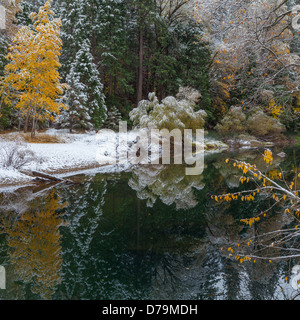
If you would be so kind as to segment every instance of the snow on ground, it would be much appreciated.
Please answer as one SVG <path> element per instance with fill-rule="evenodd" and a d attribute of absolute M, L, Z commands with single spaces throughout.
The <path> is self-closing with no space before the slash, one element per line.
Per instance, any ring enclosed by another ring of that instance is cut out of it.
<path fill-rule="evenodd" d="M 116 137 L 111 131 L 103 131 L 99 134 L 94 133 L 76 134 L 71 134 L 65 130 L 55 130 L 51 129 L 45 133 L 49 135 L 54 135 L 60 139 L 62 143 L 45 144 L 31 143 L 26 143 L 27 148 L 34 152 L 37 160 L 23 166 L 21 172 L 32 171 L 38 171 L 51 174 L 76 171 L 92 168 L 107 166 L 108 170 L 112 170 L 111 165 L 116 156 Z M 0 185 L 7 185 L 30 182 L 32 178 L 27 176 L 12 168 L 3 168 L 0 162 Z M 0 140 L 0 149 L 5 145 L 14 143 L 13 138 L 18 133 L 10 133 L 6 135 L 2 135 L 2 140 Z"/>
<path fill-rule="evenodd" d="M 35 160 L 23 166 L 20 171 L 10 168 L 4 168 L 4 164 L 1 161 L 1 149 L 3 152 L 3 147 L 9 144 L 14 144 L 14 139 L 19 133 L 11 133 L 4 135 L 0 135 L 0 187 L 18 184 L 24 184 L 30 182 L 33 178 L 23 173 L 37 171 L 63 177 L 77 173 L 81 173 L 89 171 L 94 172 L 119 172 L 130 168 L 130 164 L 126 164 L 127 158 L 118 160 L 123 164 L 116 166 L 116 155 L 118 136 L 119 135 L 110 130 L 102 130 L 97 133 L 70 134 L 68 130 L 60 130 L 50 129 L 45 133 L 56 137 L 60 143 L 45 144 L 37 143 L 24 143 L 27 148 L 34 152 L 35 156 Z M 128 132 L 127 137 L 123 140 L 127 139 L 128 145 L 135 149 L 136 132 Z M 225 146 L 218 144 L 213 147 L 214 151 Z M 147 141 L 140 143 L 141 144 L 147 149 Z M 209 141 L 210 145 L 213 142 Z"/>
<path fill-rule="evenodd" d="M 12 168 L 5 168 L 5 169 L 0 167 L 0 184 L 4 185 L 19 184 L 27 183 L 31 181 L 33 179 L 32 178 L 24 174 L 23 174 L 17 170 Z"/>

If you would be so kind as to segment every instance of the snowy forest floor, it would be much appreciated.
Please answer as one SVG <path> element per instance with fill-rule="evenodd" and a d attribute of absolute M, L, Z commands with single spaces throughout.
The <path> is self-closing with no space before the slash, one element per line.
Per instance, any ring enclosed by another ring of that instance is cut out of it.
<path fill-rule="evenodd" d="M 113 158 L 115 151 L 115 145 L 113 142 L 113 138 L 107 131 L 102 134 L 90 133 L 83 133 L 71 134 L 66 130 L 57 130 L 51 129 L 42 134 L 51 136 L 49 140 L 58 141 L 55 143 L 30 143 L 23 141 L 19 142 L 19 147 L 15 148 L 18 140 L 22 139 L 23 135 L 17 132 L 13 132 L 0 135 L 0 188 L 16 185 L 22 185 L 30 183 L 35 179 L 29 172 L 36 171 L 46 173 L 61 177 L 65 177 L 81 171 L 85 171 L 103 167 L 108 172 L 114 169 L 110 162 Z M 24 165 L 19 169 L 14 168 L 14 165 L 7 165 L 8 157 L 19 157 L 17 151 L 22 151 L 29 152 L 33 155 L 32 160 Z"/>
<path fill-rule="evenodd" d="M 76 133 L 72 134 L 67 130 L 62 130 L 50 129 L 44 132 L 37 133 L 34 143 L 30 140 L 30 134 L 25 135 L 19 132 L 10 132 L 0 134 L 0 190 L 5 189 L 13 189 L 25 185 L 35 183 L 36 177 L 32 175 L 33 171 L 49 174 L 59 178 L 64 178 L 73 176 L 82 173 L 86 174 L 100 172 L 107 173 L 128 170 L 132 167 L 124 161 L 120 161 L 123 165 L 118 165 L 113 164 L 116 157 L 116 134 L 109 130 L 102 130 L 97 133 Z M 229 148 L 226 144 L 214 138 L 207 138 L 205 141 L 205 153 L 215 153 L 221 152 Z M 127 133 L 127 140 L 129 145 L 133 146 L 136 139 L 136 133 L 132 131 Z M 29 161 L 18 168 L 18 163 L 23 156 L 28 157 Z M 246 144 L 244 147 L 248 148 L 250 144 Z"/>

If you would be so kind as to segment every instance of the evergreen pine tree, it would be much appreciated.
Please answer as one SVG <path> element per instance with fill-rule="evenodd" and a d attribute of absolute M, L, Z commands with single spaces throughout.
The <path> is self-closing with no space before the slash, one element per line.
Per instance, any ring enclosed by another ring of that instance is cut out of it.
<path fill-rule="evenodd" d="M 18 24 L 22 26 L 32 26 L 32 21 L 30 17 L 30 14 L 33 12 L 37 12 L 41 6 L 42 7 L 45 3 L 47 1 L 43 0 L 22 0 L 20 4 L 21 10 L 22 11 L 18 12 L 17 17 Z M 52 9 L 53 11 L 53 6 Z"/>
<path fill-rule="evenodd" d="M 94 1 L 97 6 L 97 9 L 93 16 L 95 22 L 95 26 L 89 26 L 95 37 L 96 46 L 94 47 L 97 65 L 100 69 L 102 74 L 105 74 L 105 92 L 108 97 L 124 96 L 124 94 L 132 93 L 133 91 L 132 81 L 134 77 L 132 70 L 129 67 L 133 62 L 132 54 L 130 54 L 130 47 L 128 39 L 128 33 L 126 22 L 128 15 L 128 11 L 125 1 L 104 0 L 100 1 Z M 89 15 L 93 15 L 90 11 Z"/>
<path fill-rule="evenodd" d="M 87 18 L 84 11 L 84 2 L 81 0 L 63 0 L 56 5 L 56 10 L 62 21 L 62 29 L 61 36 L 64 44 L 62 54 L 62 59 L 64 63 L 62 67 L 62 74 L 65 78 L 69 73 L 72 63 L 83 41 L 88 38 L 86 30 Z"/>
<path fill-rule="evenodd" d="M 105 97 L 103 93 L 103 86 L 100 80 L 98 71 L 93 61 L 93 57 L 90 51 L 90 44 L 88 40 L 85 40 L 78 51 L 72 64 L 69 73 L 66 78 L 66 81 L 69 86 L 69 89 L 66 95 L 66 102 L 69 108 L 64 114 L 64 120 L 65 124 L 69 125 L 71 130 L 74 128 L 80 128 L 92 130 L 93 129 L 100 129 L 106 119 L 106 113 L 107 111 L 105 103 Z"/>
<path fill-rule="evenodd" d="M 11 122 L 12 118 L 11 117 L 13 112 L 12 107 L 5 103 L 3 98 L 5 97 L 1 94 L 0 103 L 0 129 L 5 129 L 10 127 L 12 123 Z M 6 56 L 8 52 L 8 41 L 9 43 L 8 37 L 4 34 L 0 34 L 0 77 L 4 77 L 4 69 L 7 62 Z"/>
<path fill-rule="evenodd" d="M 134 94 L 134 85 L 135 69 L 131 67 L 135 65 L 135 57 L 130 50 L 131 41 L 129 41 L 129 33 L 128 26 L 129 22 L 128 15 L 128 4 L 126 0 L 90 0 L 85 2 L 83 9 L 86 17 L 84 30 L 91 43 L 91 52 L 94 58 L 95 63 L 100 73 L 104 88 L 107 103 L 110 107 L 110 114 L 121 111 L 124 115 L 128 114 L 128 97 Z"/>

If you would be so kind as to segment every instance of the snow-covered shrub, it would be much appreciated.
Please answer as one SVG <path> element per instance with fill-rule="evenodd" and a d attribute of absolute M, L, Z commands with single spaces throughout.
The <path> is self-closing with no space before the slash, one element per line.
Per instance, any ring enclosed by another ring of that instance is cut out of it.
<path fill-rule="evenodd" d="M 258 107 L 252 108 L 250 112 L 247 114 L 244 112 L 242 107 L 231 107 L 227 114 L 220 123 L 216 126 L 216 130 L 223 135 L 229 135 L 232 133 L 238 134 L 239 133 L 249 133 L 255 136 L 262 137 L 271 134 L 280 134 L 286 130 L 283 124 L 281 124 L 279 120 L 272 117 L 268 115 L 264 112 L 262 108 Z"/>
<path fill-rule="evenodd" d="M 246 115 L 243 111 L 242 107 L 240 107 L 232 106 L 226 115 L 220 123 L 216 126 L 216 130 L 221 134 L 228 134 L 232 132 L 237 133 L 241 133 L 246 131 Z"/>
<path fill-rule="evenodd" d="M 286 129 L 284 125 L 280 123 L 280 121 L 272 116 L 267 115 L 261 108 L 256 108 L 251 114 L 249 117 L 247 122 L 248 126 L 248 129 L 252 135 L 265 136 L 270 134 L 274 135 L 275 134 L 279 134 L 286 131 Z"/>
<path fill-rule="evenodd" d="M 192 98 L 187 99 L 185 95 L 181 93 L 180 99 L 170 96 L 163 99 L 160 103 L 154 93 L 149 93 L 148 100 L 143 100 L 139 103 L 138 107 L 132 110 L 129 115 L 134 124 L 137 128 L 160 129 L 166 129 L 170 130 L 177 129 L 192 129 L 194 130 L 203 128 L 205 124 L 205 119 L 207 116 L 206 112 L 202 110 L 195 112 L 195 108 L 196 104 L 195 97 L 202 97 L 199 93 L 195 95 L 195 91 Z"/>
<path fill-rule="evenodd" d="M 239 133 L 249 133 L 255 136 L 265 136 L 271 134 L 279 134 L 285 131 L 285 127 L 281 124 L 279 120 L 265 113 L 262 108 L 258 107 L 252 108 L 248 114 L 244 112 L 242 107 L 238 107 L 232 106 L 227 114 L 220 123 L 216 126 L 216 130 L 223 135 L 229 135 L 232 133 L 238 134 Z"/>
<path fill-rule="evenodd" d="M 34 152 L 27 147 L 25 143 L 21 140 L 16 140 L 12 142 L 2 141 L 0 141 L 0 167 L 7 168 L 21 169 L 24 165 L 31 163 L 31 162 L 36 160 L 36 158 Z"/>
<path fill-rule="evenodd" d="M 186 100 L 194 104 L 197 104 L 200 100 L 202 97 L 201 93 L 197 90 L 193 88 L 189 87 L 181 87 L 180 86 L 179 91 L 176 96 L 177 99 L 180 100 Z"/>

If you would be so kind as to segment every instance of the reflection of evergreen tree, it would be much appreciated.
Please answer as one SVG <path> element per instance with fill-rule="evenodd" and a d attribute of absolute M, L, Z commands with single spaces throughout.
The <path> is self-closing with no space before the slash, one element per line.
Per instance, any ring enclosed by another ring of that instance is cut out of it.
<path fill-rule="evenodd" d="M 103 217 L 104 196 L 108 190 L 106 181 L 98 182 L 85 182 L 82 188 L 71 188 L 62 191 L 70 204 L 66 212 L 69 222 L 68 227 L 63 230 L 63 282 L 57 294 L 60 298 L 69 299 L 112 299 L 137 298 L 145 296 L 144 290 L 148 288 L 147 284 L 151 278 L 151 260 L 148 252 L 136 252 L 136 206 L 134 197 L 122 197 L 122 187 L 114 182 L 109 186 L 117 192 L 116 198 L 118 202 L 124 200 L 126 204 L 125 208 L 116 204 L 115 210 L 122 215 L 125 209 L 129 210 L 128 215 L 124 217 L 115 215 L 113 203 L 110 198 L 114 193 L 111 189 L 109 195 L 109 207 L 105 208 L 105 213 Z"/>
<path fill-rule="evenodd" d="M 251 264 L 245 265 L 245 273 L 247 274 L 250 281 L 247 281 L 247 288 L 249 291 L 249 295 L 251 299 L 256 300 L 276 300 L 284 298 L 281 293 L 278 289 L 278 283 L 280 283 L 280 279 L 283 279 L 288 273 L 290 261 L 282 261 L 278 263 L 275 262 L 271 264 L 267 262 L 258 261 L 256 264 Z"/>
<path fill-rule="evenodd" d="M 235 262 L 237 261 L 230 261 L 230 260 L 225 264 L 224 272 L 225 270 L 224 284 L 226 295 L 226 300 L 237 300 L 240 298 L 239 293 L 240 295 L 241 285 L 241 276 L 234 267 L 233 264 L 237 263 Z"/>
<path fill-rule="evenodd" d="M 168 169 L 164 173 L 157 171 L 162 187 L 158 183 L 149 191 L 155 191 L 156 200 L 153 207 L 146 207 L 146 201 L 138 199 L 136 191 L 128 186 L 128 181 L 131 177 L 130 173 L 111 175 L 97 175 L 91 178 L 85 178 L 81 185 L 61 185 L 55 189 L 69 205 L 64 211 L 67 227 L 59 228 L 63 217 L 57 209 L 47 218 L 37 214 L 39 208 L 47 209 L 46 203 L 52 200 L 42 195 L 38 201 L 30 201 L 22 208 L 21 203 L 32 196 L 27 188 L 22 197 L 17 194 L 15 201 L 12 195 L 4 201 L 0 196 L 0 208 L 7 208 L 9 203 L 22 210 L 21 214 L 13 213 L 2 216 L 0 224 L 1 231 L 12 229 L 4 241 L 4 234 L 0 235 L 0 264 L 7 266 L 10 288 L 4 293 L 0 292 L 0 297 L 6 298 L 29 299 L 39 297 L 49 289 L 53 299 L 204 299 L 252 299 L 269 300 L 283 297 L 278 285 L 283 277 L 288 274 L 288 263 L 241 264 L 228 259 L 228 252 L 219 250 L 229 243 L 238 242 L 254 231 L 244 227 L 239 220 L 264 205 L 263 199 L 258 198 L 244 207 L 236 203 L 230 206 L 220 206 L 210 199 L 210 195 L 229 188 L 225 177 L 214 168 L 215 159 L 206 162 L 207 167 L 199 183 L 205 185 L 203 189 L 193 190 L 193 198 L 197 205 L 187 210 L 176 208 L 176 202 L 163 203 L 164 196 L 169 193 L 160 193 L 168 183 Z M 142 186 L 152 187 L 151 172 L 137 175 L 136 171 L 132 174 Z M 38 247 L 44 240 L 47 246 L 31 256 L 29 266 L 21 267 L 33 246 Z M 268 231 L 279 219 L 270 219 L 257 228 L 259 233 Z M 57 247 L 57 255 L 51 254 L 44 267 L 41 265 L 45 254 Z M 170 177 L 178 178 L 178 189 L 182 188 L 181 172 L 170 172 Z M 27 247 L 20 240 L 20 236 L 11 236 L 17 231 L 29 241 Z M 58 274 L 54 282 L 59 285 L 47 287 L 53 273 Z M 34 287 L 38 289 L 39 296 L 29 291 Z M 54 239 L 60 234 L 62 235 L 61 244 Z M 27 215 L 27 211 L 32 213 L 36 220 Z M 48 235 L 44 228 L 51 231 L 52 236 Z M 15 267 L 18 263 L 18 273 L 14 273 Z M 148 176 L 149 180 L 144 181 L 140 178 Z M 188 189 L 194 183 L 186 183 Z M 38 232 L 45 230 L 46 236 Z M 50 243 L 56 243 L 51 248 Z"/>
<path fill-rule="evenodd" d="M 107 184 L 101 181 L 87 182 L 80 188 L 75 187 L 62 191 L 69 204 L 67 215 L 69 222 L 68 228 L 63 228 L 63 282 L 56 296 L 68 299 L 76 298 L 85 299 L 109 299 L 144 298 L 148 296 L 152 281 L 165 275 L 165 284 L 177 286 L 177 277 L 182 266 L 181 258 L 176 249 L 166 250 L 163 246 L 168 246 L 163 235 L 159 244 L 150 239 L 153 229 L 153 223 L 160 220 L 160 216 L 165 209 L 163 205 L 157 216 L 151 214 L 152 218 L 149 222 L 149 216 L 145 214 L 148 210 L 143 202 L 139 206 L 134 191 L 129 189 L 126 180 L 117 183 Z M 185 220 L 187 215 L 181 215 L 178 211 L 178 229 L 170 228 L 164 236 L 169 237 L 183 229 L 179 220 Z M 172 225 L 172 221 L 169 217 L 161 220 L 158 236 L 165 225 Z M 177 211 L 172 209 L 172 216 Z"/>
<path fill-rule="evenodd" d="M 85 182 L 82 188 L 71 187 L 62 191 L 69 204 L 66 212 L 66 216 L 69 221 L 68 227 L 63 231 L 63 275 L 64 281 L 62 285 L 61 292 L 64 298 L 69 299 L 82 297 L 86 297 L 90 293 L 97 292 L 97 288 L 99 284 L 99 279 L 97 279 L 97 272 L 92 272 L 94 263 L 94 258 L 92 250 L 92 243 L 96 235 L 96 231 L 99 226 L 102 214 L 102 209 L 104 201 L 104 195 L 106 192 L 106 182 L 99 183 Z"/>

